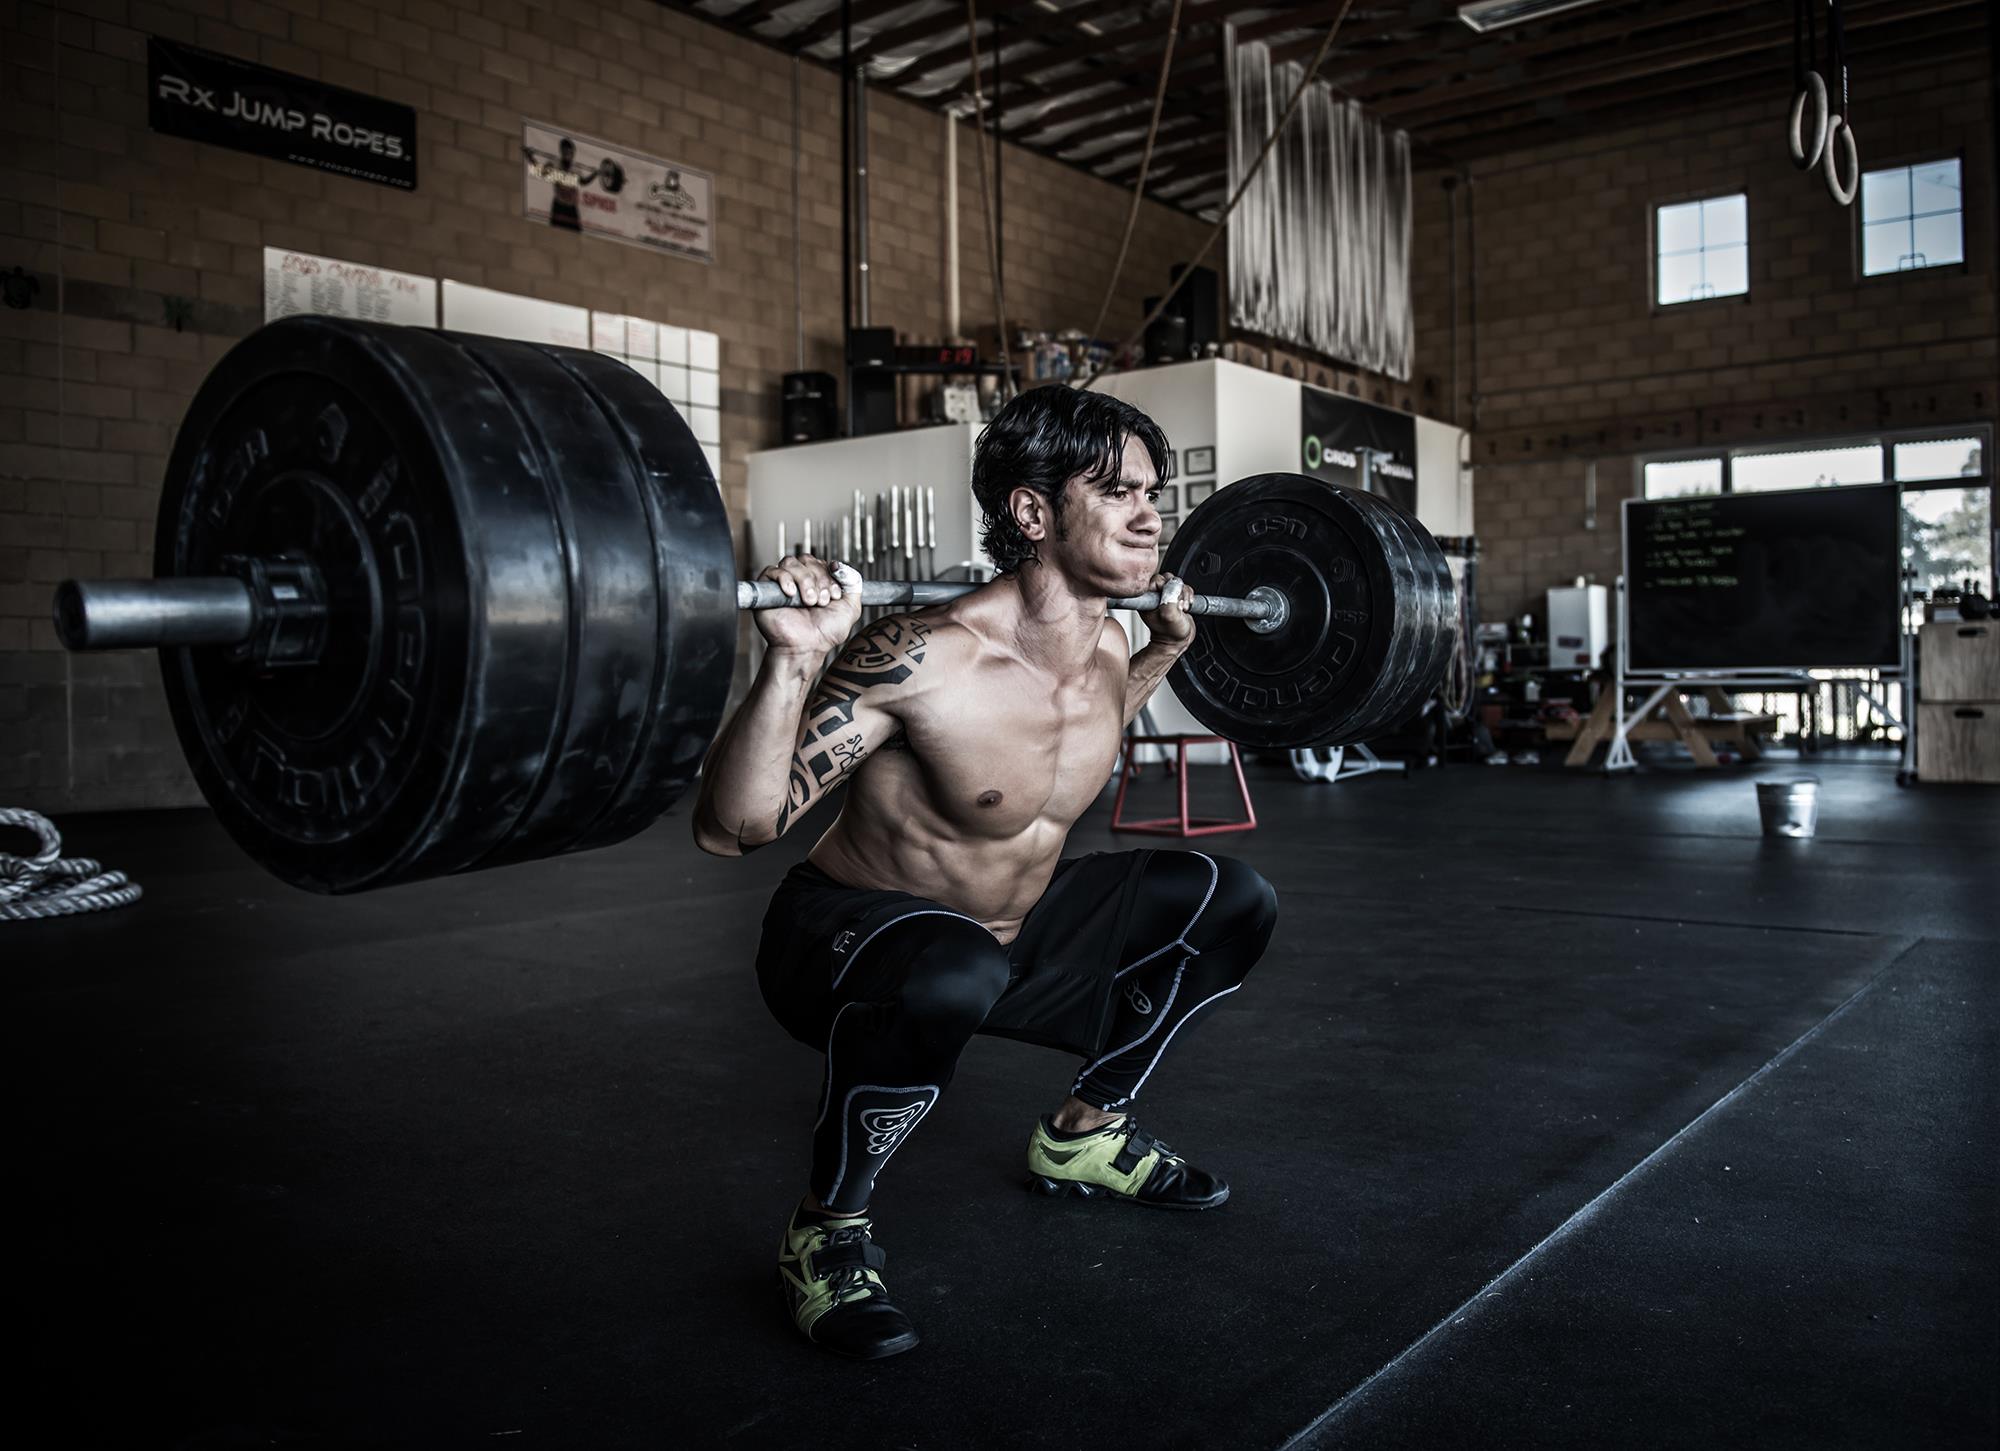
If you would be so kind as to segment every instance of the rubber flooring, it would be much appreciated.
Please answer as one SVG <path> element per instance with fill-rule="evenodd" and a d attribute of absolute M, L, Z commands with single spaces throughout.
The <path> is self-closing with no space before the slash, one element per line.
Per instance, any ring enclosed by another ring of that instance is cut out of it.
<path fill-rule="evenodd" d="M 291 891 L 240 858 L 205 812 L 83 816 L 62 822 L 68 849 L 131 872 L 148 896 L 128 911 L 0 928 L 17 1063 L 23 1386 L 55 1413 L 60 1443 L 186 1447 L 574 1447 L 1989 1446 L 2000 1428 L 1996 1166 L 2000 798 L 1976 788 L 1896 787 L 1888 764 L 1824 761 L 1818 838 L 1762 839 L 1749 772 L 1652 771 L 1635 778 L 1479 766 L 1310 786 L 1254 765 L 1259 830 L 1195 844 L 1246 859 L 1279 888 L 1274 944 L 1228 1007 L 1175 1043 L 1137 1106 L 1144 1126 L 1234 1186 L 1219 1212 L 1182 1216 L 1026 1195 L 1021 1158 L 1034 1117 L 1060 1101 L 1072 1064 L 1032 1045 L 975 1038 L 949 1091 L 881 1178 L 873 1209 L 890 1285 L 925 1337 L 911 1354 L 859 1366 L 814 1351 L 780 1318 L 771 1273 L 779 1230 L 802 1187 L 821 1060 L 768 1020 L 750 966 L 764 899 L 809 835 L 735 862 L 698 854 L 679 814 L 614 850 L 334 901 Z M 1108 794 L 1071 835 L 1073 852 L 1158 843 L 1110 834 Z M 1202 773 L 1196 795 L 1223 804 L 1221 773 Z"/>

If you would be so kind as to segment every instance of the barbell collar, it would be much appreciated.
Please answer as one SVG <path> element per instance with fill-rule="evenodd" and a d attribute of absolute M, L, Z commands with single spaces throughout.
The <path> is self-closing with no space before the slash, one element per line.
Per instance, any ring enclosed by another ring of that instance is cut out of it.
<path fill-rule="evenodd" d="M 861 595 L 862 606 L 927 606 L 945 603 L 974 591 L 981 586 L 966 582 L 864 580 Z M 1282 593 L 1267 587 L 1258 587 L 1246 598 L 1197 596 L 1189 612 L 1198 615 L 1237 618 L 1263 623 L 1266 629 L 1280 628 L 1289 611 Z M 771 580 L 737 582 L 737 608 L 757 610 L 790 607 L 800 603 Z M 1109 608 L 1150 612 L 1160 605 L 1159 591 L 1134 596 L 1109 598 Z"/>

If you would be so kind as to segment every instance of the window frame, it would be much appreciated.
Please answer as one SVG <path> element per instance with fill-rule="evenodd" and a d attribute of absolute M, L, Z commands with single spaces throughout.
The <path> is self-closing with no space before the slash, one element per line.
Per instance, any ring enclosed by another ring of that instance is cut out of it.
<path fill-rule="evenodd" d="M 1721 459 L 1722 494 L 1735 494 L 1733 465 L 1738 458 L 1877 445 L 1882 451 L 1884 482 L 1895 482 L 1910 490 L 1995 484 L 1994 426 L 1983 421 L 1960 425 L 1823 435 L 1747 445 L 1655 451 L 1634 455 L 1631 498 L 1645 500 L 1645 465 L 1715 458 Z M 1981 444 L 1982 474 L 1904 482 L 1894 475 L 1894 449 L 1896 445 L 1968 438 Z"/>
<path fill-rule="evenodd" d="M 1754 260 L 1752 244 L 1756 222 L 1752 190 L 1746 182 L 1726 183 L 1719 192 L 1711 185 L 1696 189 L 1657 194 L 1649 203 L 1645 213 L 1646 292 L 1649 315 L 1680 314 L 1687 310 L 1707 305 L 1748 305 L 1757 288 L 1752 265 Z M 1687 203 L 1726 200 L 1740 195 L 1744 201 L 1745 290 L 1739 293 L 1664 303 L 1658 300 L 1660 264 L 1658 214 L 1662 208 L 1686 205 Z"/>
<path fill-rule="evenodd" d="M 1869 286 L 1921 276 L 1970 276 L 1974 235 L 1970 224 L 1971 210 L 1967 200 L 1971 190 L 1971 171 L 1963 146 L 1945 151 L 1907 148 L 1879 159 L 1883 164 L 1865 167 L 1859 180 L 1855 205 L 1847 209 L 1851 214 L 1850 240 L 1852 276 L 1857 285 Z M 1943 263 L 1910 269 L 1896 269 L 1870 274 L 1865 271 L 1865 228 L 1859 191 L 1868 173 L 1904 169 L 1945 160 L 1957 160 L 1960 174 L 1961 259 L 1955 263 Z"/>
<path fill-rule="evenodd" d="M 1817 436 L 1741 446 L 1666 450 L 1634 455 L 1630 498 L 1645 501 L 1645 470 L 1646 464 L 1720 458 L 1723 496 L 1735 494 L 1733 462 L 1740 457 L 1875 445 L 1881 450 L 1884 482 L 1897 484 L 1905 494 L 1940 489 L 1984 487 L 1988 490 L 1988 512 L 1994 526 L 1989 535 L 1988 575 L 2000 586 L 2000 479 L 1996 479 L 1994 451 L 1995 427 L 1990 423 L 1980 423 Z M 1907 481 L 1895 478 L 1895 445 L 1972 438 L 1980 442 L 1982 473 Z M 1835 484 L 1828 488 L 1867 486 Z"/>

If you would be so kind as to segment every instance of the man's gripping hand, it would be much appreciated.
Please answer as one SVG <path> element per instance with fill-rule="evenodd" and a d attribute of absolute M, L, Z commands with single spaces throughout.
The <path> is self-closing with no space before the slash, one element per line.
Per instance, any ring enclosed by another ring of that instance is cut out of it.
<path fill-rule="evenodd" d="M 805 552 L 788 556 L 760 572 L 758 579 L 775 582 L 796 605 L 753 611 L 758 628 L 775 651 L 820 658 L 850 638 L 860 619 L 862 578 L 845 562 L 825 561 Z"/>
<path fill-rule="evenodd" d="M 1154 576 L 1147 589 L 1160 591 L 1160 604 L 1153 610 L 1141 615 L 1152 639 L 1182 650 L 1192 640 L 1195 630 L 1194 620 L 1189 611 L 1196 597 L 1179 577 L 1164 572 Z"/>

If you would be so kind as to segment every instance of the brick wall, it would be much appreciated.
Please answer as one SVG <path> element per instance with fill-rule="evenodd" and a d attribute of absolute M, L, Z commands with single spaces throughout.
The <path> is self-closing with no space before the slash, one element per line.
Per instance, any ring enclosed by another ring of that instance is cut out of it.
<path fill-rule="evenodd" d="M 1461 379 L 1466 419 L 1475 419 L 1475 508 L 1482 546 L 1482 614 L 1490 620 L 1543 608 L 1542 591 L 1584 573 L 1607 585 L 1618 571 L 1618 499 L 1634 492 L 1634 455 L 1677 448 L 1743 445 L 1871 430 L 1993 421 L 2000 360 L 1996 358 L 1995 224 L 1990 86 L 1982 53 L 1888 74 L 1854 73 L 1857 128 L 1864 170 L 1961 154 L 1967 265 L 1862 279 L 1857 214 L 1833 203 L 1818 175 L 1797 173 L 1783 147 L 1788 80 L 1777 66 L 1769 83 L 1737 104 L 1610 135 L 1591 136 L 1473 164 L 1478 251 L 1477 380 L 1469 369 L 1470 298 L 1461 272 Z M 1749 194 L 1750 290 L 1746 296 L 1653 309 L 1650 230 L 1652 206 L 1739 191 Z M 1597 526 L 1585 528 L 1585 470 L 1597 463 Z"/>
<path fill-rule="evenodd" d="M 58 649 L 46 617 L 52 584 L 64 576 L 147 575 L 157 487 L 173 429 L 207 366 L 261 319 L 261 248 L 271 244 L 716 331 L 723 337 L 724 498 L 740 512 L 747 452 L 775 441 L 779 376 L 794 367 L 790 58 L 647 0 L 345 0 L 64 0 L 0 3 L 0 108 L 11 145 L 0 167 L 0 271 L 22 265 L 43 283 L 30 310 L 0 309 L 0 802 L 56 810 L 194 802 L 148 654 L 72 657 Z M 145 37 L 154 33 L 412 105 L 419 115 L 419 189 L 411 194 L 147 131 Z M 717 176 L 717 260 L 712 267 L 553 231 L 522 219 L 518 148 L 525 115 L 709 170 Z M 1088 326 L 1103 293 L 1129 194 L 1015 147 L 1005 161 L 1005 247 L 1010 319 L 1031 327 Z M 942 119 L 877 93 L 870 112 L 873 320 L 923 338 L 945 331 Z M 806 366 L 832 371 L 838 362 L 840 176 L 837 82 L 825 69 L 801 66 Z M 1140 302 L 1206 234 L 1202 223 L 1148 204 L 1106 329 L 1136 325 Z M 964 327 L 989 340 L 993 310 L 971 134 L 962 130 L 958 203 Z M 167 322 L 166 298 L 193 304 L 179 331 Z"/>

